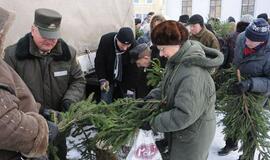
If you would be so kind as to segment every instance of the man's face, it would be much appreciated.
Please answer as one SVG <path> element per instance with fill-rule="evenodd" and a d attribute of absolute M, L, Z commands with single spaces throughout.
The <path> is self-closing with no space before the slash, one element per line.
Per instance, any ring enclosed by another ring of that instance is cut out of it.
<path fill-rule="evenodd" d="M 246 40 L 245 44 L 246 44 L 248 48 L 252 49 L 258 46 L 263 43 L 265 42 L 256 42 L 249 40 L 251 39 L 246 38 Z"/>
<path fill-rule="evenodd" d="M 48 52 L 54 48 L 57 43 L 58 40 L 56 39 L 47 39 L 42 37 L 39 32 L 38 28 L 34 26 L 32 26 L 31 35 L 32 33 L 33 39 L 36 45 L 41 51 Z"/>
<path fill-rule="evenodd" d="M 201 25 L 199 24 L 190 24 L 190 28 L 189 26 L 191 34 L 194 35 L 198 34 L 202 29 Z"/>
<path fill-rule="evenodd" d="M 123 52 L 127 50 L 131 45 L 132 44 L 125 44 L 121 42 L 117 39 L 117 45 L 121 52 L 122 51 Z"/>
<path fill-rule="evenodd" d="M 149 56 L 145 56 L 143 57 L 142 57 L 137 60 L 136 61 L 137 68 L 138 66 L 139 68 L 142 67 L 146 68 L 149 67 L 151 59 Z"/>

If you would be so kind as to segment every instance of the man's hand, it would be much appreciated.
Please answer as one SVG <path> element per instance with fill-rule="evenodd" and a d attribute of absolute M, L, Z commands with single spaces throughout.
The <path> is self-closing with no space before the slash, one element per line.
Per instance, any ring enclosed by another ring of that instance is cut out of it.
<path fill-rule="evenodd" d="M 100 85 L 100 87 L 101 91 L 105 91 L 108 92 L 110 88 L 109 83 L 110 82 L 105 79 L 101 79 L 100 81 L 99 79 Z"/>
<path fill-rule="evenodd" d="M 65 99 L 64 99 L 61 104 L 61 107 L 64 112 L 68 111 L 70 107 L 71 103 L 72 104 L 71 100 Z"/>
<path fill-rule="evenodd" d="M 46 120 L 57 123 L 57 122 L 61 121 L 62 118 L 61 113 L 52 109 L 48 109 L 44 108 L 42 113 L 41 114 Z"/>

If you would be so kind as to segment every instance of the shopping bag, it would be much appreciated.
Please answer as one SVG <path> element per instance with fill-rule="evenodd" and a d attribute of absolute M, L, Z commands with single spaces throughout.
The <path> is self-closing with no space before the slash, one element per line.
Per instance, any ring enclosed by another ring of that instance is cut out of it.
<path fill-rule="evenodd" d="M 153 133 L 150 129 L 150 131 L 142 130 L 140 129 L 138 134 L 137 137 L 136 137 L 130 152 L 129 153 L 126 159 L 127 160 L 162 160 L 161 154 L 160 153 L 156 145 L 154 140 Z"/>

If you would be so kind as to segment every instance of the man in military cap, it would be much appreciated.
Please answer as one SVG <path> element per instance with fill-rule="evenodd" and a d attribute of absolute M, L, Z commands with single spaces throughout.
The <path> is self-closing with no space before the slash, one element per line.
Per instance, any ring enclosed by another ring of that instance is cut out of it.
<path fill-rule="evenodd" d="M 67 111 L 72 103 L 77 102 L 83 99 L 85 90 L 85 80 L 80 67 L 76 60 L 76 51 L 63 40 L 60 37 L 60 27 L 62 16 L 56 11 L 49 9 L 40 8 L 40 9 L 35 10 L 34 24 L 32 25 L 31 32 L 27 34 L 15 44 L 10 46 L 5 49 L 5 55 L 4 60 L 17 72 L 27 85 L 33 94 L 36 101 L 41 104 L 41 108 L 40 113 L 44 115 L 50 111 L 54 111 L 63 112 Z M 58 139 L 58 155 L 61 160 L 66 160 L 66 149 L 65 136 L 60 136 Z"/>
<path fill-rule="evenodd" d="M 96 53 L 95 63 L 95 67 L 96 73 L 100 83 L 101 96 L 101 100 L 102 100 L 108 103 L 111 103 L 113 99 L 122 98 L 125 94 L 126 90 L 129 86 L 126 85 L 129 80 L 128 79 L 132 73 L 130 63 L 130 58 L 128 53 L 131 48 L 133 48 L 135 41 L 133 31 L 128 27 L 121 27 L 118 33 L 114 32 L 108 33 L 102 36 Z"/>

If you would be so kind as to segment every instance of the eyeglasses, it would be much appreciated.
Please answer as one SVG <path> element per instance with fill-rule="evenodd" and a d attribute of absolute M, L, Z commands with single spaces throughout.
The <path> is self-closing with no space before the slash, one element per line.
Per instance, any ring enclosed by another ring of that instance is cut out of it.
<path fill-rule="evenodd" d="M 179 45 L 160 45 L 162 46 L 157 46 L 157 48 L 159 51 L 163 51 L 167 48 L 170 48 L 179 47 Z"/>

